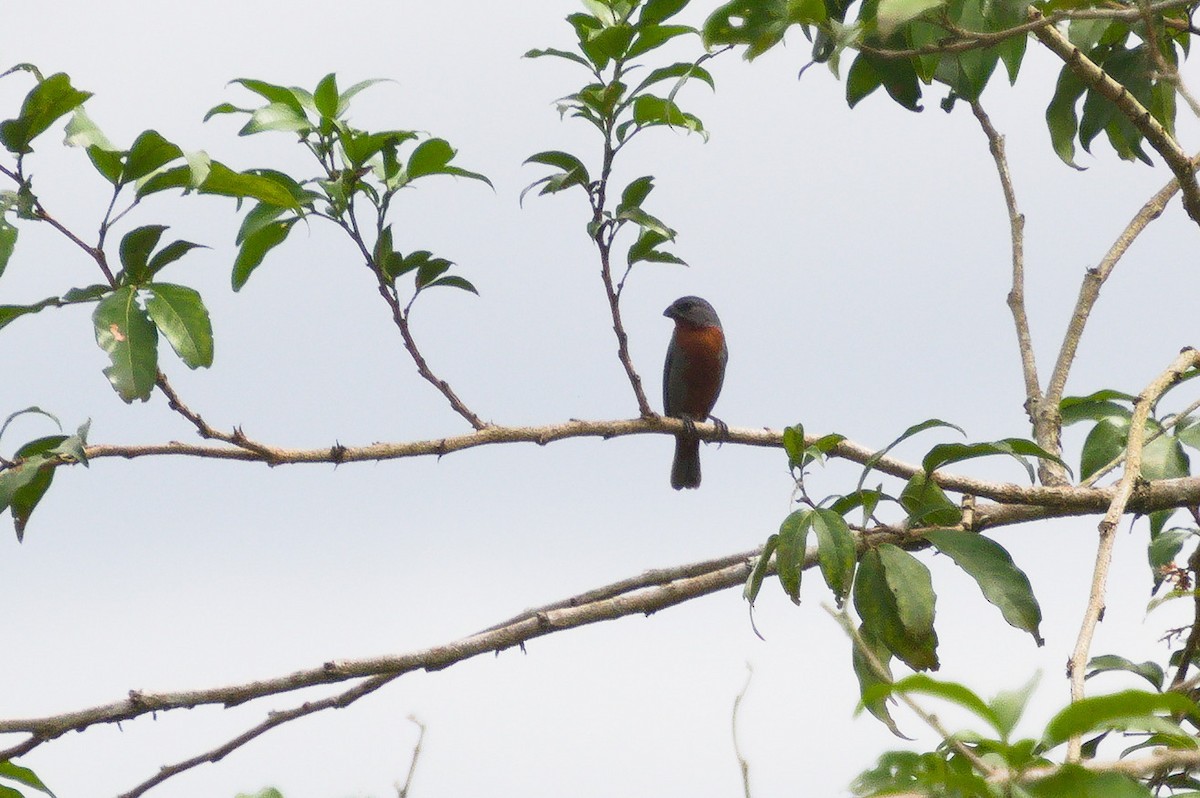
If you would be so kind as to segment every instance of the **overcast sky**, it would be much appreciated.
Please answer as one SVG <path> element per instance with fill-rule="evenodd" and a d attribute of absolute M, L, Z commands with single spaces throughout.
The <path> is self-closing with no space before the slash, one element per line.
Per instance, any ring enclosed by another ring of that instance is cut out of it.
<path fill-rule="evenodd" d="M 703 447 L 704 487 L 679 494 L 669 489 L 669 437 L 477 448 L 444 458 L 309 468 L 142 458 L 61 471 L 21 545 L 0 533 L 0 595 L 7 609 L 0 717 L 39 715 L 117 700 L 131 690 L 192 689 L 279 675 L 333 659 L 399 653 L 456 639 L 525 609 L 649 570 L 759 546 L 788 512 L 792 486 L 782 451 L 737 446 Z M 936 88 L 916 115 L 877 95 L 848 111 L 840 82 L 818 67 L 795 79 L 809 49 L 798 37 L 749 66 L 731 53 L 712 62 L 718 91 L 689 87 L 680 101 L 704 120 L 712 139 L 652 130 L 622 155 L 618 179 L 657 175 L 648 209 L 680 231 L 677 252 L 692 266 L 644 265 L 630 278 L 624 308 L 633 357 L 654 403 L 670 324 L 660 313 L 677 296 L 697 293 L 713 302 L 726 327 L 731 358 L 717 414 L 732 426 L 780 428 L 795 422 L 881 447 L 909 425 L 935 415 L 963 426 L 973 441 L 1028 434 L 1010 314 L 1008 224 L 987 143 L 965 105 L 943 114 Z M 86 108 L 113 141 L 125 146 L 145 128 L 237 167 L 306 168 L 286 135 L 237 139 L 235 119 L 200 120 L 211 105 L 252 100 L 229 80 L 243 76 L 311 87 L 330 70 L 343 82 L 393 78 L 359 97 L 353 117 L 361 127 L 420 129 L 451 140 L 463 166 L 488 174 L 497 188 L 443 178 L 402 196 L 395 225 L 400 249 L 427 248 L 455 261 L 482 293 L 432 292 L 415 309 L 414 331 L 432 365 L 482 417 L 507 425 L 634 417 L 637 410 L 617 360 L 581 194 L 516 201 L 520 189 L 544 172 L 520 164 L 537 150 L 568 149 L 595 164 L 599 144 L 582 122 L 560 121 L 552 101 L 578 87 L 582 72 L 565 63 L 521 59 L 530 47 L 570 47 L 572 2 L 515 3 L 281 2 L 183 4 L 5 3 L 0 68 L 26 60 L 96 93 Z M 847 640 L 824 612 L 821 579 L 809 574 L 798 609 L 771 583 L 762 591 L 756 639 L 734 589 L 657 614 L 559 634 L 434 674 L 411 674 L 351 708 L 298 721 L 151 793 L 196 798 L 278 786 L 288 798 L 389 795 L 407 769 L 417 716 L 429 727 L 413 795 L 739 795 L 729 715 L 750 663 L 755 671 L 739 724 L 756 795 L 835 795 L 885 747 L 902 744 L 871 718 L 851 719 L 857 696 Z M 353 247 L 321 223 L 295 231 L 236 296 L 228 287 L 238 216 L 230 200 L 161 198 L 142 207 L 127 224 L 171 224 L 171 235 L 209 244 L 163 274 L 203 292 L 217 333 L 214 368 L 191 373 L 169 353 L 162 364 L 183 397 L 212 424 L 286 447 L 423 439 L 467 430 L 415 371 Z M 1120 162 L 1101 141 L 1076 173 L 1053 156 L 1042 118 L 1058 66 L 1033 43 L 1020 86 L 992 88 L 983 100 L 1007 142 L 1027 234 L 1030 317 L 1045 377 L 1083 275 L 1169 172 Z M 1046 615 L 1043 650 L 1010 626 L 949 563 L 933 561 L 943 675 L 988 694 L 1045 673 L 1026 732 L 1033 735 L 1068 696 L 1062 672 L 1082 614 L 1097 518 L 997 532 L 1031 579 Z M 1197 232 L 1175 202 L 1121 263 L 1094 315 L 1067 393 L 1111 387 L 1135 393 L 1195 337 L 1193 283 Z M 109 388 L 85 308 L 22 318 L 0 333 L 0 415 L 36 403 L 74 427 L 90 417 L 94 443 L 194 440 L 193 430 L 158 397 L 127 407 Z M 303 699 L 292 694 L 238 709 L 181 711 L 63 738 L 25 759 L 60 796 L 111 796 Z M 1143 523 L 1119 537 L 1112 599 L 1093 652 L 1158 658 L 1162 630 L 1182 621 L 1167 608 L 1143 618 L 1149 586 Z M 22 303 L 98 281 L 95 266 L 49 230 L 22 223 L 17 253 L 0 283 L 0 304 Z M 74 231 L 94 232 L 107 195 L 81 152 L 58 148 L 56 128 L 27 163 L 46 207 Z M 813 495 L 850 490 L 858 470 L 835 466 L 814 475 Z M 31 81 L 25 74 L 0 80 L 0 118 L 13 117 Z M 16 422 L 0 449 L 54 431 L 45 419 Z M 966 473 L 1020 481 L 1019 465 L 972 463 Z M 1198 125 L 1181 117 L 1181 143 L 1195 152 Z M 915 718 L 897 711 L 903 730 L 930 742 Z M 930 434 L 901 453 L 914 460 L 937 436 Z"/>

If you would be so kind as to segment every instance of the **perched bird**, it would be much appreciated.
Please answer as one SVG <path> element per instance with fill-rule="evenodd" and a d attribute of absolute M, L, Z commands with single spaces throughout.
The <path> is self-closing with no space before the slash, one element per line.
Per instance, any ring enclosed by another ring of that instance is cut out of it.
<path fill-rule="evenodd" d="M 698 437 L 693 430 L 693 422 L 708 419 L 721 390 L 728 354 L 721 323 L 713 307 L 705 300 L 695 296 L 686 296 L 675 301 L 663 313 L 675 321 L 675 329 L 666 354 L 663 384 L 663 402 L 665 415 L 683 419 L 690 431 L 677 436 L 675 454 L 671 475 L 672 488 L 697 488 L 701 481 Z"/>

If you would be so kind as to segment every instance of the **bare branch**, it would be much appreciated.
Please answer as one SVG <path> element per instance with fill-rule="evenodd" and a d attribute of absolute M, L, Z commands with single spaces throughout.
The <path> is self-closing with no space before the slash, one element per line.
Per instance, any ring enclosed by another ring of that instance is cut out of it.
<path fill-rule="evenodd" d="M 1200 765 L 1200 750 L 1158 748 L 1147 756 L 1113 761 L 1085 760 L 1077 764 L 1090 771 L 1101 773 L 1119 773 L 1135 778 L 1139 778 L 1176 769 L 1190 769 Z M 1054 765 L 1028 769 L 1020 772 L 1006 771 L 999 771 L 989 780 L 993 783 L 1001 785 L 1016 782 L 1024 784 L 1054 776 L 1062 767 Z"/>
<path fill-rule="evenodd" d="M 185 444 L 177 442 L 151 445 L 91 445 L 84 450 L 90 460 L 108 457 L 130 458 L 160 455 L 173 455 L 263 462 L 273 465 L 378 461 L 423 456 L 440 456 L 477 446 L 523 442 L 544 445 L 557 440 L 582 437 L 608 438 L 648 434 L 675 435 L 685 430 L 682 420 L 657 417 L 610 421 L 575 421 L 536 427 L 512 427 L 492 426 L 463 435 L 422 441 L 372 444 L 358 447 L 335 446 L 318 449 L 288 449 L 268 447 L 266 455 L 242 449 Z M 1111 488 L 1059 486 L 1029 486 L 982 480 L 938 470 L 931 477 L 943 489 L 988 499 L 1003 505 L 1021 505 L 1008 510 L 1023 519 L 1102 512 L 1112 499 Z M 1194 505 L 1200 495 L 1200 476 L 1156 481 L 1137 493 L 1129 507 L 1136 512 Z M 775 448 L 782 447 L 782 431 L 729 427 L 724 442 Z M 873 458 L 874 450 L 844 439 L 828 455 L 862 464 Z M 906 480 L 922 468 L 889 456 L 873 462 L 873 469 Z M 714 422 L 694 425 L 701 438 L 713 441 L 720 433 Z M 987 514 L 981 514 L 980 528 L 987 524 Z M 810 434 L 805 441 L 811 444 L 819 438 Z"/>
<path fill-rule="evenodd" d="M 1191 348 L 1183 350 L 1170 367 L 1145 388 L 1137 398 L 1130 423 L 1123 477 L 1115 488 L 1108 510 L 1099 525 L 1099 540 L 1089 598 L 1075 647 L 1068 664 L 1072 701 L 1083 699 L 1086 666 L 1095 629 L 1104 610 L 1107 580 L 1117 528 L 1137 484 L 1141 479 L 1141 467 L 1146 421 L 1155 402 L 1170 387 L 1179 381 L 1186 371 L 1200 366 L 1200 352 Z M 1067 760 L 1073 762 L 1079 761 L 1081 752 L 1080 737 L 1076 736 L 1069 741 Z"/>
<path fill-rule="evenodd" d="M 908 693 L 900 692 L 892 694 L 913 712 L 947 744 L 967 760 L 975 770 L 986 777 L 993 777 L 997 771 L 981 759 L 978 754 L 963 742 L 958 736 L 951 734 L 936 716 L 926 710 Z M 822 606 L 839 624 L 851 639 L 854 646 L 867 662 L 880 680 L 892 684 L 893 682 L 887 669 L 877 656 L 870 646 L 866 645 L 846 610 L 838 611 L 827 605 Z"/>
<path fill-rule="evenodd" d="M 1176 177 L 1182 190 L 1184 207 L 1191 218 L 1200 225 L 1200 187 L 1197 183 L 1193 162 L 1171 135 L 1129 91 L 1090 59 L 1053 26 L 1035 28 L 1032 33 L 1043 44 L 1062 59 L 1070 70 L 1087 86 L 1112 102 L 1130 121 L 1162 157 Z M 1031 7 L 1028 12 L 1030 20 L 1044 19 L 1040 12 Z M 1140 17 L 1143 9 L 1133 9 Z"/>
<path fill-rule="evenodd" d="M 159 371 L 156 378 L 156 385 L 168 399 L 169 408 L 190 422 L 202 438 L 221 441 L 237 447 L 240 451 L 253 455 L 252 459 L 260 459 L 269 463 L 274 463 L 275 449 L 247 438 L 239 427 L 231 433 L 225 433 L 211 426 L 197 413 L 193 411 L 181 400 L 163 372 Z"/>
<path fill-rule="evenodd" d="M 1025 304 L 1024 256 L 1023 245 L 1024 215 L 1019 212 L 1006 155 L 1004 137 L 998 133 L 979 101 L 973 100 L 970 107 L 989 141 L 989 149 L 995 163 L 1009 217 L 1012 260 L 1012 286 L 1008 295 L 1007 303 L 1013 316 L 1026 393 L 1025 408 L 1032 425 L 1035 441 L 1044 449 L 1056 455 L 1061 454 L 1060 425 L 1045 422 L 1047 418 L 1039 412 L 1043 399 Z M 1042 460 L 1039 464 L 1039 476 L 1044 485 L 1062 485 L 1068 483 L 1066 470 L 1054 461 Z"/>
<path fill-rule="evenodd" d="M 1101 288 L 1127 250 L 1148 225 L 1162 214 L 1167 204 L 1179 189 L 1178 178 L 1173 178 L 1144 204 L 1117 238 L 1098 265 L 1085 273 L 1077 301 L 1045 393 L 1043 412 L 1057 416 L 1058 409 L 1083 331 L 1091 311 L 1098 299 Z M 1200 153 L 1190 160 L 1192 170 L 1200 167 Z"/>
<path fill-rule="evenodd" d="M 741 704 L 745 697 L 753 677 L 753 667 L 747 662 L 747 677 L 742 689 L 736 697 L 733 704 L 731 721 L 734 752 L 739 766 L 744 792 L 744 798 L 752 798 L 749 774 L 749 763 L 741 749 L 738 731 L 738 717 Z"/>
<path fill-rule="evenodd" d="M 414 716 L 410 715 L 408 719 L 419 727 L 418 738 L 412 751 L 409 769 L 403 785 L 397 785 L 397 798 L 408 798 L 419 759 L 426 730 L 426 725 Z"/>
<path fill-rule="evenodd" d="M 398 673 L 366 679 L 351 689 L 320 701 L 308 702 L 288 710 L 269 713 L 267 719 L 229 741 L 211 750 L 172 765 L 163 766 L 155 775 L 122 794 L 118 798 L 137 798 L 170 778 L 202 764 L 218 762 L 230 753 L 270 730 L 298 718 L 331 708 L 341 708 L 376 690 L 399 676 Z"/>

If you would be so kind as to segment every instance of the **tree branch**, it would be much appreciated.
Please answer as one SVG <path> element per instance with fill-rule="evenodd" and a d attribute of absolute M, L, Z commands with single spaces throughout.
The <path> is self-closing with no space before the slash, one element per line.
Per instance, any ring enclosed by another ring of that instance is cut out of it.
<path fill-rule="evenodd" d="M 1053 416 L 1060 427 L 1059 406 L 1083 331 L 1091 311 L 1098 299 L 1101 288 L 1117 264 L 1132 244 L 1151 222 L 1159 217 L 1180 186 L 1178 178 L 1173 178 L 1144 204 L 1120 234 L 1096 267 L 1087 270 L 1053 370 L 1048 383 L 1041 412 Z M 1192 169 L 1200 167 L 1200 153 L 1189 162 Z"/>
<path fill-rule="evenodd" d="M 1129 91 L 1090 59 L 1052 25 L 1033 29 L 1032 34 L 1044 45 L 1062 59 L 1070 70 L 1086 85 L 1113 103 L 1131 122 L 1162 157 L 1176 177 L 1182 190 L 1184 207 L 1190 217 L 1200 225 L 1200 187 L 1197 183 L 1193 162 L 1171 135 Z M 1031 7 L 1028 12 L 1030 20 L 1045 19 L 1040 12 Z M 1133 9 L 1138 16 L 1145 12 L 1141 9 Z"/>
<path fill-rule="evenodd" d="M 1141 479 L 1141 465 L 1146 423 L 1153 405 L 1166 390 L 1180 380 L 1185 372 L 1200 366 L 1200 352 L 1191 348 L 1185 348 L 1167 370 L 1146 387 L 1137 397 L 1130 423 L 1123 476 L 1114 490 L 1108 510 L 1099 525 L 1099 540 L 1088 602 L 1075 647 L 1068 664 L 1072 702 L 1083 698 L 1087 663 L 1094 633 L 1104 609 L 1107 580 L 1117 528 L 1137 484 Z M 1067 760 L 1076 763 L 1081 757 L 1081 739 L 1077 736 L 1069 741 Z"/>
<path fill-rule="evenodd" d="M 1035 440 L 1043 449 L 1057 455 L 1061 455 L 1060 425 L 1046 422 L 1046 416 L 1039 412 L 1043 399 L 1025 304 L 1023 239 L 1024 217 L 1019 211 L 1006 155 L 1004 137 L 998 133 L 979 101 L 972 100 L 971 108 L 989 142 L 989 149 L 995 163 L 1009 217 L 1012 260 L 1012 286 L 1006 300 L 1014 321 L 1026 393 L 1025 410 L 1030 419 Z M 1069 483 L 1064 467 L 1052 461 L 1042 459 L 1039 463 L 1039 477 L 1044 485 L 1064 485 Z"/>
<path fill-rule="evenodd" d="M 895 49 L 874 47 L 863 44 L 858 45 L 860 50 L 878 57 L 892 59 L 903 59 L 931 55 L 960 53 L 993 46 L 1016 36 L 1025 35 L 1036 30 L 1055 25 L 1063 21 L 1100 19 L 1130 22 L 1142 19 L 1147 12 L 1156 13 L 1190 7 L 1195 0 L 1161 0 L 1142 8 L 1096 8 L 1064 9 L 1000 31 L 974 31 L 958 28 L 947 31 L 946 41 L 914 48 Z M 1180 28 L 1187 24 L 1180 22 Z M 1168 25 L 1172 20 L 1164 20 Z"/>

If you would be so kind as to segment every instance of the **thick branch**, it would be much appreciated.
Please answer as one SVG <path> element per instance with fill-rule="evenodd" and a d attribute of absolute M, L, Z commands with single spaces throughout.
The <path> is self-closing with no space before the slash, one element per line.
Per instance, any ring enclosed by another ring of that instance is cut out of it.
<path fill-rule="evenodd" d="M 1182 190 L 1184 207 L 1191 218 L 1200 225 L 1200 188 L 1195 177 L 1195 166 L 1173 137 L 1129 91 L 1090 59 L 1053 26 L 1035 28 L 1032 33 L 1043 44 L 1062 59 L 1070 70 L 1086 85 L 1112 102 L 1130 121 L 1162 157 L 1176 177 Z M 1028 13 L 1031 20 L 1044 19 L 1040 12 L 1031 7 Z M 1138 8 L 1137 14 L 1144 13 Z"/>
<path fill-rule="evenodd" d="M 1108 510 L 1099 525 L 1099 540 L 1089 598 L 1075 647 L 1068 664 L 1072 702 L 1083 698 L 1087 664 L 1093 635 L 1104 609 L 1107 580 L 1117 528 L 1131 498 L 1136 484 L 1141 480 L 1141 466 L 1146 423 L 1153 406 L 1165 391 L 1180 380 L 1185 372 L 1200 366 L 1200 352 L 1187 347 L 1176 359 L 1167 370 L 1146 387 L 1137 398 L 1130 423 L 1123 476 L 1115 488 Z M 1068 761 L 1078 761 L 1080 757 L 1080 737 L 1073 737 L 1069 744 Z"/>
<path fill-rule="evenodd" d="M 608 438 L 648 434 L 676 435 L 686 430 L 683 422 L 678 419 L 657 417 L 610 421 L 575 421 L 537 427 L 512 427 L 492 426 L 463 435 L 422 441 L 372 444 L 358 447 L 335 446 L 318 449 L 289 449 L 263 446 L 264 454 L 242 449 L 185 444 L 177 442 L 144 446 L 91 445 L 85 451 L 89 459 L 173 455 L 265 462 L 271 465 L 378 461 L 423 456 L 439 456 L 483 445 L 526 442 L 544 445 L 557 440 L 582 437 Z M 1060 486 L 1028 486 L 982 480 L 937 470 L 932 479 L 944 489 L 991 500 L 1004 505 L 1032 505 L 1041 508 L 1048 516 L 1102 512 L 1112 499 L 1112 488 Z M 1200 476 L 1157 481 L 1136 491 L 1129 508 L 1136 512 L 1194 505 L 1200 497 Z M 725 443 L 777 448 L 782 446 L 782 432 L 768 429 L 728 428 Z M 873 469 L 906 480 L 921 470 L 920 466 L 888 456 L 873 463 Z M 830 455 L 862 464 L 874 457 L 874 450 L 848 440 L 840 442 Z M 720 433 L 716 425 L 709 422 L 694 425 L 701 438 L 714 441 Z M 818 436 L 806 436 L 807 443 L 814 443 Z"/>

